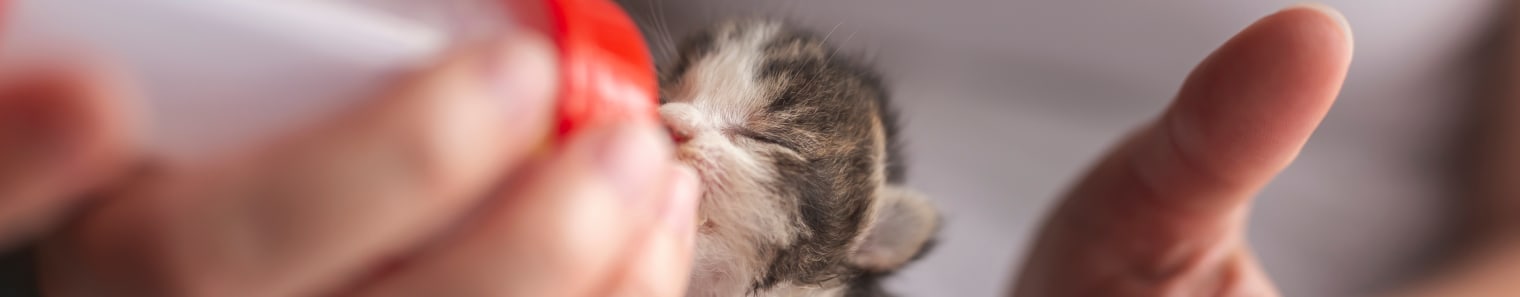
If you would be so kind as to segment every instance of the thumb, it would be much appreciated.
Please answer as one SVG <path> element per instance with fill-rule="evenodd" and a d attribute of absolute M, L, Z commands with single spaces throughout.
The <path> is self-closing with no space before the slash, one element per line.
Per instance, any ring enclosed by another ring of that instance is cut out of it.
<path fill-rule="evenodd" d="M 517 170 L 503 188 L 501 194 L 453 232 L 403 260 L 394 271 L 383 274 L 356 291 L 356 296 L 419 296 L 428 295 L 465 296 L 680 296 L 689 268 L 690 240 L 678 236 L 691 236 L 698 195 L 694 175 L 674 162 L 669 142 L 653 124 L 632 123 L 587 130 L 569 139 L 565 146 L 548 159 Z"/>
<path fill-rule="evenodd" d="M 1045 225 L 1016 291 L 1021 296 L 1151 296 L 1162 291 L 1192 296 L 1246 290 L 1261 294 L 1272 291 L 1240 239 L 1248 200 L 1294 158 L 1325 115 L 1339 91 L 1351 58 L 1352 38 L 1343 18 L 1334 10 L 1318 5 L 1299 5 L 1267 16 L 1240 32 L 1196 68 L 1169 109 L 1160 118 L 1103 159 L 1070 193 Z"/>
<path fill-rule="evenodd" d="M 680 297 L 685 295 L 691 270 L 695 233 L 695 215 L 697 203 L 700 197 L 699 180 L 695 172 L 685 166 L 676 166 L 676 173 L 671 176 L 670 188 L 665 191 L 670 199 L 670 205 L 663 209 L 656 226 L 648 229 L 648 238 L 643 239 L 645 243 L 630 258 L 621 279 L 616 279 L 607 295 L 620 296 Z"/>

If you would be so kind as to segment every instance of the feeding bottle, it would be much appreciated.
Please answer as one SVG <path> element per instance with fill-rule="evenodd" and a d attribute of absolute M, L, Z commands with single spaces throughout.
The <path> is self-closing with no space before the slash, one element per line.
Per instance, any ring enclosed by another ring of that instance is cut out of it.
<path fill-rule="evenodd" d="M 0 1 L 4 32 L 0 40 L 0 66 L 73 51 L 106 58 L 133 80 L 143 113 L 149 148 L 169 158 L 190 158 L 251 144 L 276 134 L 301 127 L 372 97 L 390 78 L 431 60 L 450 46 L 473 39 L 488 38 L 516 30 L 535 30 L 553 39 L 558 47 L 561 85 L 557 104 L 556 140 L 585 127 L 619 121 L 653 121 L 656 116 L 656 82 L 651 58 L 633 21 L 611 0 L 34 0 Z"/>

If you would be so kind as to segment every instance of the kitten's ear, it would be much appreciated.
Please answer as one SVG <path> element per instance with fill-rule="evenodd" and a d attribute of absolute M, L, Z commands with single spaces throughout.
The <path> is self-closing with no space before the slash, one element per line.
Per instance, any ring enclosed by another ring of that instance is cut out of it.
<path fill-rule="evenodd" d="M 850 259 L 856 267 L 875 272 L 888 272 L 899 268 L 919 255 L 926 247 L 938 228 L 939 219 L 937 210 L 922 194 L 899 186 L 888 185 L 880 188 L 876 218 L 866 227 L 865 236 Z"/>

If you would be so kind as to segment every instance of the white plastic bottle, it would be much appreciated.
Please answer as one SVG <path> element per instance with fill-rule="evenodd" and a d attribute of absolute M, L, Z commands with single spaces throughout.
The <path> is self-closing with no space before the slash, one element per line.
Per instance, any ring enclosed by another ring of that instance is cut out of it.
<path fill-rule="evenodd" d="M 595 123 L 655 119 L 655 81 L 652 62 L 638 30 L 622 9 L 609 0 L 12 0 L 0 2 L 5 32 L 0 40 L 0 66 L 50 54 L 58 47 L 76 47 L 112 59 L 137 81 L 147 121 L 144 136 L 154 154 L 173 159 L 192 159 L 250 145 L 286 131 L 307 125 L 379 90 L 386 79 L 429 59 L 456 40 L 486 38 L 511 30 L 538 30 L 558 43 L 561 82 L 556 135 L 563 136 Z"/>

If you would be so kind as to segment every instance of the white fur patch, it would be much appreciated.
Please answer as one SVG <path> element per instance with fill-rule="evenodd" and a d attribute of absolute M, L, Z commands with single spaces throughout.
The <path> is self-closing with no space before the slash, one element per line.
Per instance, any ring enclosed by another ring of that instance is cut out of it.
<path fill-rule="evenodd" d="M 802 296 L 811 297 L 841 296 L 846 293 L 848 276 L 815 283 L 796 283 L 784 278 L 770 279 L 763 291 L 752 291 L 767 271 L 780 248 L 790 247 L 802 238 L 816 238 L 801 220 L 799 197 L 789 197 L 774 188 L 780 172 L 772 155 L 787 158 L 851 152 L 842 145 L 809 148 L 810 137 L 832 137 L 816 131 L 788 130 L 789 145 L 781 145 L 749 130 L 795 114 L 764 114 L 788 82 L 783 78 L 762 80 L 758 77 L 768 58 L 787 58 L 797 51 L 819 51 L 816 45 L 787 49 L 788 43 L 768 44 L 783 31 L 779 24 L 747 23 L 724 26 L 710 38 L 710 48 L 697 48 L 700 56 L 686 57 L 682 75 L 662 86 L 666 101 L 659 111 L 669 127 L 685 140 L 677 148 L 678 158 L 698 171 L 704 183 L 704 196 L 699 208 L 699 232 L 696 241 L 693 278 L 688 289 L 688 296 L 703 297 L 753 296 L 758 297 Z M 876 272 L 892 271 L 910 260 L 933 234 L 937 213 L 920 195 L 886 183 L 887 146 L 886 123 L 879 117 L 871 120 L 871 153 L 875 160 L 869 181 L 877 186 L 861 227 L 860 233 L 846 243 L 837 241 L 828 244 L 849 245 L 847 265 Z M 822 88 L 846 88 L 847 84 L 821 84 Z M 849 174 L 844 172 L 816 172 L 820 174 Z M 773 46 L 768 57 L 767 46 Z"/>
<path fill-rule="evenodd" d="M 696 243 L 694 275 L 687 296 L 714 297 L 746 296 L 768 263 L 757 247 L 790 244 L 797 236 L 793 221 L 786 215 L 796 208 L 789 202 L 766 198 L 775 196 L 768 187 L 776 173 L 769 159 L 734 139 L 725 130 L 743 125 L 754 113 L 763 111 L 773 96 L 772 87 L 762 85 L 755 77 L 763 61 L 765 42 L 780 28 L 774 27 L 749 28 L 743 37 L 717 36 L 714 53 L 690 64 L 688 72 L 668 94 L 668 102 L 660 108 L 661 115 L 672 128 L 688 136 L 688 141 L 677 148 L 679 158 L 698 170 L 706 186 L 704 199 L 699 207 L 701 228 Z M 800 296 L 777 291 L 765 294 L 777 296 Z M 803 296 L 828 296 L 807 294 Z"/>

